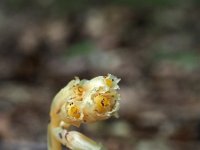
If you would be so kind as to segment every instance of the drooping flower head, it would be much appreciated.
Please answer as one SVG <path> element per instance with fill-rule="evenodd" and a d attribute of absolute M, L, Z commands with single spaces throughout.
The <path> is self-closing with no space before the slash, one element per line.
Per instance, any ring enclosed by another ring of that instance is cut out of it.
<path fill-rule="evenodd" d="M 106 119 L 114 115 L 117 116 L 117 112 L 119 108 L 119 104 L 120 96 L 117 90 L 119 89 L 118 82 L 119 84 L 120 79 L 110 74 L 106 75 L 108 76 L 99 76 L 94 78 L 90 80 L 81 80 L 77 77 L 73 80 L 65 87 L 61 90 L 57 96 L 61 96 L 59 98 L 63 100 L 64 98 L 65 102 L 61 108 L 60 114 L 59 114 L 63 120 L 73 125 L 78 126 L 82 123 L 88 123 Z"/>

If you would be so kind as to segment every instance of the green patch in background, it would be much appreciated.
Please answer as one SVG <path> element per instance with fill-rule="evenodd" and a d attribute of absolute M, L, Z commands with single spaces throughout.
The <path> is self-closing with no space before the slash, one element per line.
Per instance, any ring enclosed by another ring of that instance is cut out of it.
<path fill-rule="evenodd" d="M 93 49 L 94 51 L 94 46 L 92 42 L 88 41 L 81 41 L 77 43 L 76 43 L 68 48 L 67 51 L 66 55 L 68 56 L 66 57 L 84 56 L 89 55 L 92 51 Z"/>
<path fill-rule="evenodd" d="M 192 70 L 198 68 L 199 68 L 200 64 L 200 54 L 196 52 L 192 51 L 191 52 L 187 51 L 179 52 L 174 52 L 162 51 L 163 50 L 154 52 L 153 56 L 152 58 L 153 62 L 158 63 L 162 61 L 168 61 L 180 66 L 184 67 L 186 69 Z"/>

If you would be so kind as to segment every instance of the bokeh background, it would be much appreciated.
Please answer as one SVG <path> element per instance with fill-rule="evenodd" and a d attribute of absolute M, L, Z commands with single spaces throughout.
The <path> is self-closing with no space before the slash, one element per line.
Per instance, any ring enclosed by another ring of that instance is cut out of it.
<path fill-rule="evenodd" d="M 200 18 L 200 0 L 194 0 L 103 0 L 99 1 L 77 0 L 0 0 L 0 150 L 46 150 L 46 129 L 49 118 L 49 108 L 54 95 L 75 76 L 88 79 L 100 75 L 111 73 L 122 79 L 120 83 L 121 106 L 119 119 L 113 119 L 90 125 L 83 125 L 78 130 L 107 146 L 108 150 L 195 150 L 200 149 Z"/>

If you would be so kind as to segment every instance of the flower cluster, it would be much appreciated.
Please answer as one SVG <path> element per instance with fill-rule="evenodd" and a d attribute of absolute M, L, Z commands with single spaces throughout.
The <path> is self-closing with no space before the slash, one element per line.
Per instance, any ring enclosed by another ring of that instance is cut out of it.
<path fill-rule="evenodd" d="M 69 123 L 73 125 L 78 126 L 82 123 L 88 123 L 106 119 L 114 115 L 117 116 L 117 112 L 119 108 L 119 104 L 120 96 L 117 91 L 119 89 L 118 82 L 121 80 L 116 77 L 110 74 L 106 75 L 108 76 L 99 76 L 94 78 L 90 80 L 81 80 L 77 77 L 73 80 L 65 87 L 61 90 L 61 94 L 59 94 L 59 95 L 62 100 L 64 99 L 65 103 L 62 105 L 61 110 L 59 114 L 63 121 Z"/>

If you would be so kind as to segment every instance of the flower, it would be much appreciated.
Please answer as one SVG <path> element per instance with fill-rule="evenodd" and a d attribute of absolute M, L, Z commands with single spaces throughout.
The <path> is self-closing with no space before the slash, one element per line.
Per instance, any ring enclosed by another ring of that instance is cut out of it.
<path fill-rule="evenodd" d="M 118 84 L 120 80 L 116 77 L 110 74 L 106 75 L 108 76 L 99 76 L 94 78 L 90 80 L 81 80 L 77 77 L 76 76 L 74 80 L 70 81 L 68 85 L 62 89 L 56 97 L 60 96 L 59 98 L 63 101 L 64 99 L 65 103 L 64 103 L 61 108 L 61 112 L 59 114 L 61 119 L 73 125 L 78 126 L 82 123 L 88 123 L 106 119 L 114 115 L 117 116 L 117 112 L 119 108 L 120 95 L 119 95 L 117 91 L 119 88 Z"/>

